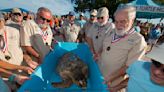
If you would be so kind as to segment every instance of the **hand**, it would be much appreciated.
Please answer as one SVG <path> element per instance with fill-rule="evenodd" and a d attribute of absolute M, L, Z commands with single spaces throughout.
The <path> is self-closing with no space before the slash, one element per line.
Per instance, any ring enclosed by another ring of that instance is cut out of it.
<path fill-rule="evenodd" d="M 111 83 L 113 82 L 108 81 L 104 81 L 103 84 L 106 84 L 108 87 L 109 89 L 111 87 Z"/>
<path fill-rule="evenodd" d="M 41 64 L 42 63 L 42 59 L 43 58 L 39 57 L 37 59 L 38 64 Z"/>
<path fill-rule="evenodd" d="M 14 80 L 19 84 L 23 84 L 25 81 L 31 79 L 29 77 L 20 75 L 16 75 L 15 79 Z"/>
<path fill-rule="evenodd" d="M 110 87 L 109 90 L 111 92 L 118 92 L 117 88 L 115 87 Z"/>
<path fill-rule="evenodd" d="M 99 55 L 100 54 L 96 53 L 94 55 L 94 60 L 97 61 L 99 60 Z"/>
<path fill-rule="evenodd" d="M 33 69 L 35 69 L 39 64 L 36 62 L 32 60 L 28 61 L 27 60 L 27 64 Z"/>
<path fill-rule="evenodd" d="M 35 71 L 33 69 L 29 67 L 23 66 L 22 70 L 28 72 L 26 73 L 31 74 Z"/>

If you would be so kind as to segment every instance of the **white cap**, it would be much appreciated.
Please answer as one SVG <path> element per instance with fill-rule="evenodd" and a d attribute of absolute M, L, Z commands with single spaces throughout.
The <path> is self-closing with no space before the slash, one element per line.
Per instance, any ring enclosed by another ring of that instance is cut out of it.
<path fill-rule="evenodd" d="M 84 13 L 80 13 L 80 16 L 84 16 Z"/>
<path fill-rule="evenodd" d="M 97 17 L 102 17 L 110 15 L 108 14 L 109 12 L 107 8 L 105 7 L 100 8 L 98 10 Z"/>
<path fill-rule="evenodd" d="M 98 10 L 95 9 L 91 10 L 90 15 L 97 16 L 97 11 Z"/>
<path fill-rule="evenodd" d="M 164 42 L 163 44 L 155 46 L 152 48 L 151 52 L 146 55 L 146 56 L 159 62 L 162 64 L 164 64 Z"/>

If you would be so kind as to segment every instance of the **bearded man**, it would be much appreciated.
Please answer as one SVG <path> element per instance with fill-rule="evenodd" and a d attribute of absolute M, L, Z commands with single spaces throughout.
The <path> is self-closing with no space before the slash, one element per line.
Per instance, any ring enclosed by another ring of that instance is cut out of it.
<path fill-rule="evenodd" d="M 109 16 L 109 12 L 107 8 L 105 7 L 100 8 L 98 9 L 97 18 L 97 22 L 92 25 L 90 29 L 89 29 L 87 34 L 86 35 L 86 40 L 88 44 L 90 47 L 90 48 L 94 55 L 96 60 L 98 60 L 98 54 L 99 56 L 101 51 L 102 45 L 104 43 L 102 43 L 104 39 L 105 35 L 107 35 L 107 33 L 111 31 L 111 29 L 115 28 L 114 27 L 113 24 L 108 22 Z"/>
<path fill-rule="evenodd" d="M 135 7 L 128 5 L 120 5 L 117 9 L 114 15 L 115 21 L 115 29 L 111 31 L 108 35 L 106 35 L 103 41 L 101 57 L 98 63 L 100 69 L 103 75 L 110 86 L 111 86 L 118 83 L 117 82 L 115 83 L 116 79 L 121 76 L 120 80 L 122 79 L 122 75 L 124 75 L 128 66 L 133 62 L 142 58 L 142 57 L 145 53 L 146 43 L 143 37 L 143 36 L 136 32 L 133 26 L 134 21 L 135 19 L 136 11 Z"/>
<path fill-rule="evenodd" d="M 34 61 L 38 61 L 38 63 L 42 63 L 41 62 L 48 53 L 49 53 L 51 45 L 52 39 L 52 30 L 51 30 L 49 25 L 51 18 L 52 20 L 52 15 L 51 11 L 47 8 L 43 7 L 40 7 L 37 12 L 37 15 L 35 21 L 31 20 L 27 20 L 27 21 L 23 23 L 23 27 L 21 31 L 20 30 L 21 41 L 21 45 L 24 49 L 24 53 L 26 53 L 30 55 Z"/>

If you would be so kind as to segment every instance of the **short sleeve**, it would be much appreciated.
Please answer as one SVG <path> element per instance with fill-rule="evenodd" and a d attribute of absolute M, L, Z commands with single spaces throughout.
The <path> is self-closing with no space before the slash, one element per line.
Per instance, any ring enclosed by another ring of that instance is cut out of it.
<path fill-rule="evenodd" d="M 21 28 L 20 32 L 20 36 L 21 40 L 20 38 L 21 44 L 21 46 L 31 46 L 31 39 L 30 41 L 31 35 L 32 37 L 31 30 L 32 30 L 28 24 L 27 23 Z"/>
<path fill-rule="evenodd" d="M 128 57 L 128 61 L 127 59 L 126 65 L 128 66 L 136 60 L 141 60 L 141 59 L 145 53 L 145 52 L 147 45 L 143 37 L 139 37 L 141 38 L 137 40 L 136 43 L 137 44 L 134 44 L 132 48 L 129 52 Z"/>

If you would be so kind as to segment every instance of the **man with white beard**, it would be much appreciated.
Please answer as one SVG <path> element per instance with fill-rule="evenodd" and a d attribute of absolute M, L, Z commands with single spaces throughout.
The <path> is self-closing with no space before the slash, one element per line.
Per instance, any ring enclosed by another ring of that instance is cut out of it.
<path fill-rule="evenodd" d="M 112 29 L 114 28 L 112 23 L 110 23 L 108 22 L 109 16 L 108 12 L 109 14 L 109 12 L 107 8 L 105 7 L 103 7 L 98 9 L 97 18 L 97 22 L 94 24 L 92 26 L 88 31 L 88 34 L 86 36 L 86 40 L 90 47 L 92 52 L 93 52 L 94 55 L 96 60 L 98 60 L 98 56 L 101 51 L 102 45 L 102 43 L 106 34 Z"/>
<path fill-rule="evenodd" d="M 133 27 L 133 24 L 135 19 L 136 11 L 135 7 L 128 5 L 120 5 L 117 9 L 114 15 L 115 21 L 115 26 L 116 28 L 112 31 L 104 38 L 102 52 L 100 56 L 100 59 L 98 63 L 100 69 L 104 77 L 106 82 L 108 83 L 110 87 L 115 84 L 115 79 L 122 76 L 124 74 L 127 68 L 133 61 L 141 59 L 144 54 L 145 54 L 146 43 L 142 35 L 141 36 L 138 32 L 137 33 Z M 124 77 L 120 78 L 122 79 Z"/>
<path fill-rule="evenodd" d="M 52 20 L 52 15 L 51 11 L 47 8 L 43 7 L 40 7 L 37 12 L 37 15 L 35 21 L 31 20 L 27 20 L 27 21 L 23 23 L 23 27 L 21 31 L 20 30 L 21 41 L 21 45 L 24 49 L 24 53 L 26 53 L 30 55 L 33 60 L 40 64 L 46 55 L 49 53 L 52 41 L 52 30 L 51 30 L 49 25 L 51 18 Z"/>

